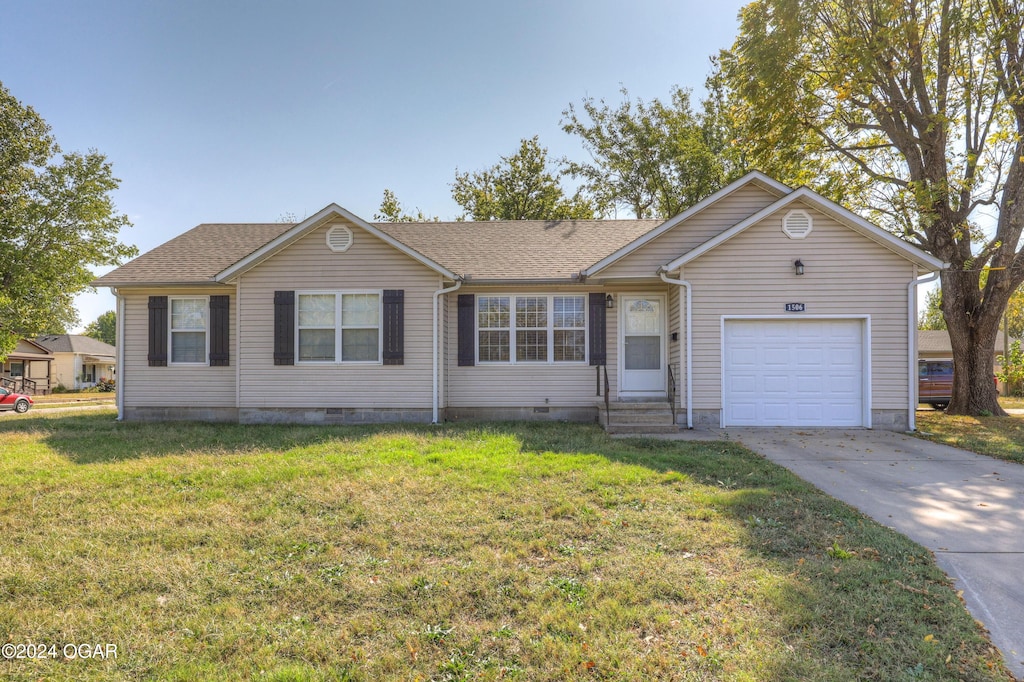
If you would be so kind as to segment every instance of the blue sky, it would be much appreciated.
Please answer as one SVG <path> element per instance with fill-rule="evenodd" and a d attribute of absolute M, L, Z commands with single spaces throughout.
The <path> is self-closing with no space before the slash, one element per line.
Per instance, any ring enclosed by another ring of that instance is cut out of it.
<path fill-rule="evenodd" d="M 181 0 L 104 2 L 0 1 L 4 37 L 0 42 L 0 80 L 16 97 L 42 114 L 65 151 L 97 149 L 108 157 L 122 183 L 114 198 L 134 224 L 121 237 L 144 252 L 202 222 L 271 222 L 288 212 L 302 218 L 334 201 L 370 220 L 385 188 L 393 189 L 406 207 L 451 220 L 459 212 L 449 193 L 455 170 L 477 170 L 517 150 L 519 139 L 537 134 L 552 156 L 584 157 L 579 143 L 559 129 L 562 110 L 588 96 L 617 103 L 621 86 L 645 100 L 668 97 L 673 85 L 689 86 L 700 99 L 711 55 L 733 43 L 741 0 L 635 0 L 628 2 L 606 0 L 379 2 Z M 77 299 L 83 325 L 114 306 L 113 297 L 105 290 Z"/>

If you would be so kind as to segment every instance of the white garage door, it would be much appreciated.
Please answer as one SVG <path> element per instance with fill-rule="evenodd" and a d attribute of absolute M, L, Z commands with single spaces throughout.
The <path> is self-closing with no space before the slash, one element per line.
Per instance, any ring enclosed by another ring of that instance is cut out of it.
<path fill-rule="evenodd" d="M 864 426 L 863 320 L 800 320 L 725 320 L 724 348 L 723 424 L 728 426 Z"/>

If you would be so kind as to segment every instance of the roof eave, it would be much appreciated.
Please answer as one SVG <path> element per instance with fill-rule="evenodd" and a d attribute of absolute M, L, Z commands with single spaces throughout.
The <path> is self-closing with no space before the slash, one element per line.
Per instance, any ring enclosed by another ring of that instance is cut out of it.
<path fill-rule="evenodd" d="M 141 282 L 133 281 L 109 282 L 98 280 L 91 283 L 90 286 L 122 289 L 133 288 L 151 288 L 155 287 L 168 288 L 224 287 L 232 287 L 234 284 L 207 279 L 205 280 L 183 281 L 151 281 Z"/>

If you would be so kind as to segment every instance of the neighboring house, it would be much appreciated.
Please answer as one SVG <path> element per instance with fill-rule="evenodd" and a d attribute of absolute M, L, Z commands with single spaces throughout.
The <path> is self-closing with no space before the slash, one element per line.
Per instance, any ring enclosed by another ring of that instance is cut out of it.
<path fill-rule="evenodd" d="M 94 281 L 118 296 L 119 418 L 321 423 L 482 418 L 595 420 L 649 403 L 670 408 L 677 424 L 913 428 L 916 378 L 916 280 L 945 264 L 804 187 L 794 190 L 755 171 L 667 221 L 535 221 L 472 223 L 369 223 L 333 203 L 299 224 L 203 224 Z"/>
<path fill-rule="evenodd" d="M 116 348 L 102 341 L 83 335 L 61 334 L 63 335 L 45 335 L 37 338 L 36 343 L 46 348 L 53 354 L 54 360 L 52 379 L 55 386 L 59 385 L 67 389 L 82 389 L 95 386 L 100 379 L 114 379 L 116 368 Z"/>
<path fill-rule="evenodd" d="M 51 379 L 51 364 L 54 360 L 54 356 L 43 346 L 35 342 L 25 339 L 19 339 L 15 348 L 0 365 L 0 385 L 18 392 L 30 394 L 48 394 L 52 388 Z"/>

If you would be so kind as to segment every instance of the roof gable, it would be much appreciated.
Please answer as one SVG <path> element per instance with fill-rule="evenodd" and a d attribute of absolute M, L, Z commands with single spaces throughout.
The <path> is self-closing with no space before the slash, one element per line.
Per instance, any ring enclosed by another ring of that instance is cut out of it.
<path fill-rule="evenodd" d="M 651 230 L 640 237 L 603 258 L 584 270 L 582 274 L 592 276 L 601 271 L 700 212 L 738 190 L 751 184 L 755 184 L 775 196 L 785 196 L 794 190 L 758 171 L 752 171 L 659 225 L 656 229 Z"/>
<path fill-rule="evenodd" d="M 332 203 L 312 216 L 297 224 L 243 258 L 223 269 L 213 277 L 218 282 L 226 282 L 252 268 L 317 228 L 336 218 L 341 218 L 366 231 L 408 256 L 449 279 L 458 279 L 457 275 L 435 261 L 427 257 L 338 205 Z"/>
<path fill-rule="evenodd" d="M 852 212 L 805 187 L 801 187 L 702 244 L 663 266 L 662 270 L 668 272 L 676 270 L 724 243 L 770 216 L 798 202 L 809 205 L 856 232 L 925 269 L 929 272 L 944 269 L 948 265 L 933 256 L 880 228 Z"/>

